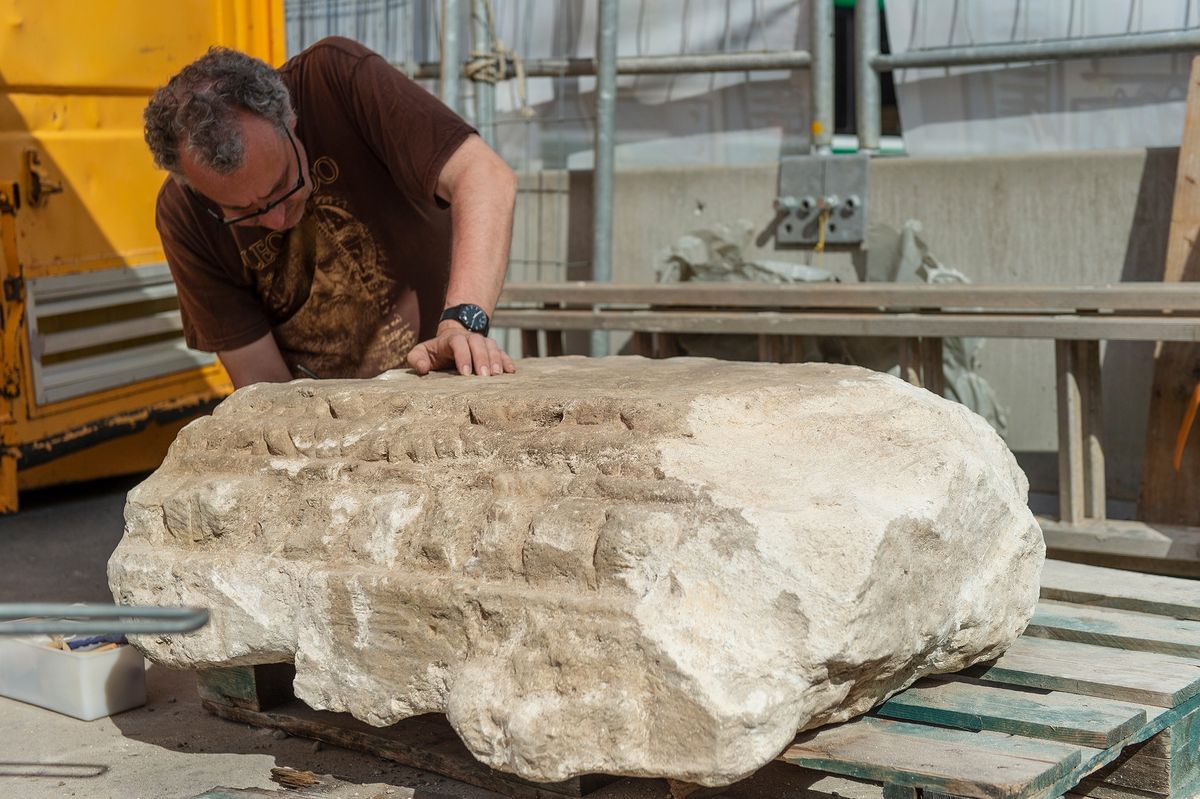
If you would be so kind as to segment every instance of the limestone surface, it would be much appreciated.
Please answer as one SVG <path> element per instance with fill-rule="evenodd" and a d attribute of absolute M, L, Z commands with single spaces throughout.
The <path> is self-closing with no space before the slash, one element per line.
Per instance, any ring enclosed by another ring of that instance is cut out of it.
<path fill-rule="evenodd" d="M 125 536 L 108 564 L 111 588 L 121 603 L 202 606 L 212 609 L 212 623 L 194 634 L 138 638 L 137 645 L 157 663 L 188 668 L 295 661 L 295 693 L 309 704 L 384 726 L 417 713 L 444 712 L 475 756 L 494 767 L 544 782 L 589 772 L 668 777 L 708 785 L 732 783 L 773 759 L 800 730 L 858 715 L 924 674 L 952 671 L 998 655 L 1023 631 L 1036 601 L 1045 545 L 1026 504 L 1027 481 L 998 435 L 971 411 L 886 375 L 845 366 L 730 363 L 700 359 L 566 358 L 523 361 L 516 375 L 489 378 L 391 373 L 375 379 L 248 386 L 181 432 L 162 467 L 128 495 Z"/>

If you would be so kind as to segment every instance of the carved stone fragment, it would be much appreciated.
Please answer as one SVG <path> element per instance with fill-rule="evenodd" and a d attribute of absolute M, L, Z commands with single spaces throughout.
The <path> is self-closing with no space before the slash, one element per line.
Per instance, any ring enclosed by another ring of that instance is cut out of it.
<path fill-rule="evenodd" d="M 955 670 L 998 655 L 1021 633 L 1035 605 L 1044 548 L 1039 528 L 1026 506 L 1027 481 L 998 435 L 974 413 L 894 378 L 853 367 L 732 363 L 697 359 L 567 358 L 523 361 L 516 375 L 488 378 L 392 373 L 371 381 L 307 381 L 245 388 L 181 432 L 163 466 L 129 495 L 125 536 L 108 565 L 114 596 L 123 603 L 211 607 L 212 623 L 197 633 L 137 639 L 150 659 L 175 667 L 201 667 L 295 661 L 297 695 L 313 707 L 346 712 L 377 726 L 416 714 L 442 711 L 478 759 L 531 780 L 551 781 L 586 772 L 659 776 L 708 785 L 731 783 L 769 762 L 802 729 L 851 718 L 925 674 Z"/>

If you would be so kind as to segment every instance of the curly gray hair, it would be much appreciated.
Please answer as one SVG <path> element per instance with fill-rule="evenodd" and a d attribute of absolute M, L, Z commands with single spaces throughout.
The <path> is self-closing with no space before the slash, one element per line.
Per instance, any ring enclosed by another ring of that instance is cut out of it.
<path fill-rule="evenodd" d="M 244 157 L 244 144 L 236 117 L 239 110 L 259 114 L 285 132 L 295 117 L 289 94 L 277 72 L 263 61 L 231 49 L 214 46 L 203 56 L 184 68 L 155 93 L 144 112 L 144 134 L 157 166 L 181 179 L 180 158 L 184 147 L 197 163 L 220 174 L 228 175 L 241 167 Z"/>

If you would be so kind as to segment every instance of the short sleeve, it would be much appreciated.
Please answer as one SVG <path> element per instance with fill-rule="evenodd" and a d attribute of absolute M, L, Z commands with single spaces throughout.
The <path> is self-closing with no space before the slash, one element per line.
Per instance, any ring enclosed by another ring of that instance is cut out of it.
<path fill-rule="evenodd" d="M 189 347 L 206 352 L 222 352 L 248 345 L 270 332 L 269 321 L 251 286 L 237 278 L 236 264 L 227 263 L 238 255 L 235 247 L 224 253 L 206 234 L 206 226 L 180 188 L 169 178 L 159 193 L 156 205 L 156 224 L 169 267 L 176 286 L 184 337 Z"/>

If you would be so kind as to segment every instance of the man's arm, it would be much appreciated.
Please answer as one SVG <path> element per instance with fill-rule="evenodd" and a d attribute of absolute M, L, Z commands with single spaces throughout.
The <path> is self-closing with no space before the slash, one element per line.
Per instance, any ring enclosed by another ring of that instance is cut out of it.
<path fill-rule="evenodd" d="M 261 338 L 240 348 L 219 352 L 218 356 L 236 388 L 260 382 L 290 382 L 293 377 L 284 361 L 272 334 L 269 332 Z"/>
<path fill-rule="evenodd" d="M 472 135 L 463 142 L 442 168 L 437 185 L 437 195 L 450 203 L 453 227 L 450 273 L 445 308 L 467 302 L 480 306 L 491 316 L 498 299 L 508 264 L 516 189 L 516 176 L 503 160 L 478 136 Z M 455 321 L 444 321 L 438 326 L 436 337 L 417 345 L 409 352 L 408 363 L 421 375 L 453 364 L 461 374 L 491 375 L 516 371 L 512 359 L 491 339 L 468 331 Z"/>

